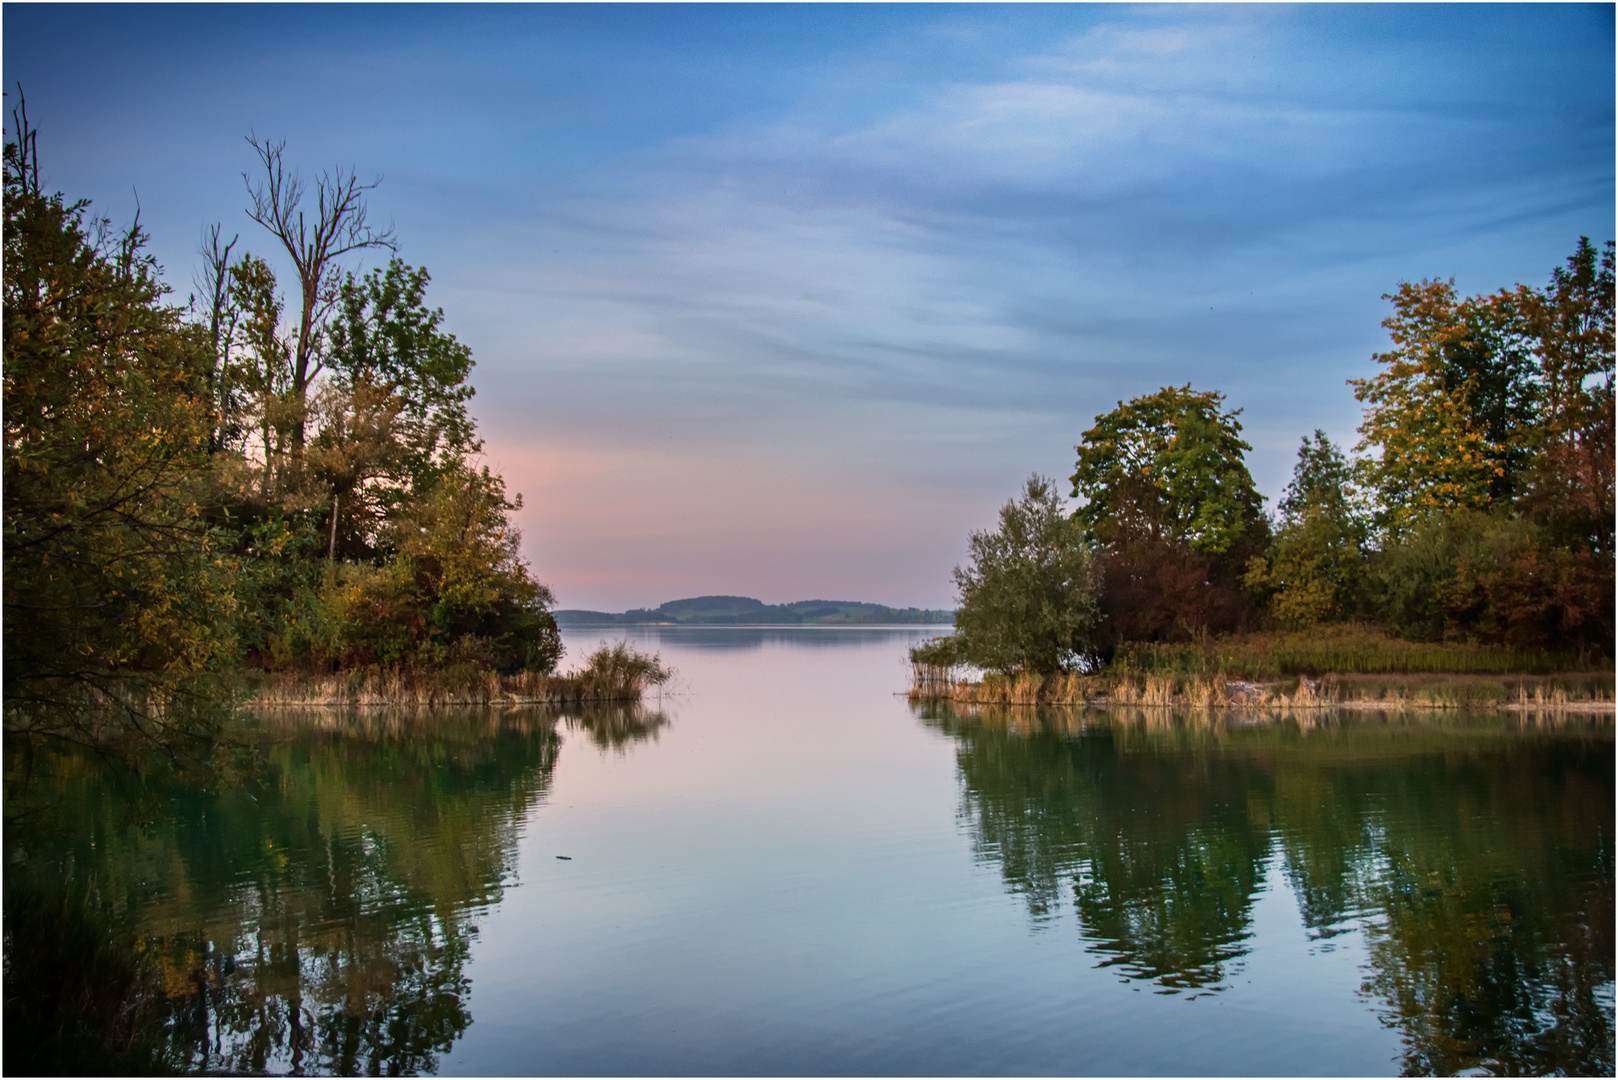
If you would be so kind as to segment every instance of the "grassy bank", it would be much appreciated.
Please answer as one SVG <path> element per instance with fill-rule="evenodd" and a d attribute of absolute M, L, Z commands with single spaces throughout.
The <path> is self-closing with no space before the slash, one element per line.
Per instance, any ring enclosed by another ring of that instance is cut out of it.
<path fill-rule="evenodd" d="M 442 668 L 390 670 L 371 668 L 327 674 L 284 672 L 263 674 L 257 679 L 249 704 L 254 707 L 334 707 L 379 706 L 426 708 L 512 704 L 574 705 L 589 702 L 638 702 L 649 688 L 665 685 L 674 673 L 656 656 L 645 656 L 621 642 L 611 647 L 603 643 L 578 671 L 565 674 L 522 673 L 502 674 L 469 665 L 450 665 Z"/>
<path fill-rule="evenodd" d="M 1611 665 L 1611 659 L 1590 653 L 1523 650 L 1461 642 L 1414 642 L 1393 637 L 1377 627 L 1358 624 L 1321 625 L 1305 631 L 1260 633 L 1214 637 L 1186 643 L 1127 643 L 1119 649 L 1111 668 L 1136 675 L 1215 676 L 1245 680 L 1273 680 L 1288 676 L 1465 674 L 1511 676 L 1587 672 Z"/>
<path fill-rule="evenodd" d="M 1413 642 L 1395 638 L 1375 626 L 1342 623 L 1298 631 L 1208 637 L 1185 643 L 1125 643 L 1109 665 L 1095 674 L 1061 673 L 1043 677 L 1031 674 L 977 676 L 964 666 L 955 638 L 938 638 L 912 648 L 912 700 L 987 705 L 1073 705 L 1193 708 L 1252 707 L 1316 708 L 1335 707 L 1408 708 L 1611 709 L 1614 701 L 1614 673 L 1610 656 L 1519 650 L 1461 642 Z"/>
<path fill-rule="evenodd" d="M 1614 674 L 1610 671 L 1504 676 L 1457 674 L 1387 674 L 1331 673 L 1316 677 L 1301 675 L 1269 680 L 1236 680 L 1221 674 L 1147 674 L 1115 669 L 1095 675 L 988 675 L 969 679 L 960 670 L 913 665 L 910 698 L 914 701 L 946 701 L 974 705 L 1130 707 L 1147 708 L 1268 708 L 1289 709 L 1327 708 L 1428 709 L 1486 708 L 1530 710 L 1611 710 L 1614 702 Z"/>

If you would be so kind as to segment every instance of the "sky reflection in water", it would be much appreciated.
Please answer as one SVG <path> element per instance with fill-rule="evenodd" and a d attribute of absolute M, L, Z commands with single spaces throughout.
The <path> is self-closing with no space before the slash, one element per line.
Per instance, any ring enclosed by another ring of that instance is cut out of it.
<path fill-rule="evenodd" d="M 195 1067 L 252 1071 L 522 1073 L 1176 1073 L 1611 1072 L 1613 1061 L 1613 741 L 1609 719 L 1533 726 L 1511 718 L 1304 718 L 1259 725 L 1192 717 L 961 712 L 904 703 L 904 646 L 929 630 L 682 629 L 628 634 L 679 668 L 681 691 L 647 707 L 566 716 L 534 710 L 410 721 L 386 716 L 266 718 L 262 769 L 247 786 L 215 794 L 165 789 L 140 824 L 86 763 L 59 770 L 71 842 L 33 842 L 30 866 L 87 866 L 127 907 L 164 967 Z M 607 632 L 579 631 L 568 643 L 580 655 Z"/>

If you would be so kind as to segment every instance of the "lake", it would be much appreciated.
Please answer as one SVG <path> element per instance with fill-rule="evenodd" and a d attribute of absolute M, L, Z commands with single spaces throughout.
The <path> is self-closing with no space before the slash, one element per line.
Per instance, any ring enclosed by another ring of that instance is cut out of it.
<path fill-rule="evenodd" d="M 89 762 L 69 763 L 52 780 L 67 841 L 39 842 L 30 863 L 73 869 L 121 898 L 181 1008 L 179 1030 L 197 1070 L 478 1074 L 1187 1074 L 1612 1073 L 1614 1065 L 1614 742 L 1611 716 L 1309 714 L 1262 723 L 1238 716 L 960 711 L 907 704 L 905 649 L 928 629 L 649 629 L 569 632 L 569 656 L 624 637 L 679 669 L 673 689 L 637 708 L 411 715 L 284 713 L 258 718 L 248 779 L 209 793 L 171 786 L 132 803 Z"/>

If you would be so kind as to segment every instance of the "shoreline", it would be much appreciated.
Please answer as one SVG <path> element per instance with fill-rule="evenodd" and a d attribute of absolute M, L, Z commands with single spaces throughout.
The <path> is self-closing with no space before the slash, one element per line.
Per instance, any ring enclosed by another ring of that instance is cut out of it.
<path fill-rule="evenodd" d="M 1497 677 L 1458 674 L 1386 675 L 1331 674 L 1256 681 L 1197 676 L 1109 674 L 1098 675 L 1060 674 L 1044 677 L 987 675 L 977 680 L 957 679 L 954 672 L 913 664 L 911 688 L 905 694 L 912 703 L 941 702 L 970 705 L 1107 709 L 1348 710 L 1381 711 L 1481 709 L 1531 713 L 1554 712 L 1613 713 L 1616 708 L 1613 671 Z"/>

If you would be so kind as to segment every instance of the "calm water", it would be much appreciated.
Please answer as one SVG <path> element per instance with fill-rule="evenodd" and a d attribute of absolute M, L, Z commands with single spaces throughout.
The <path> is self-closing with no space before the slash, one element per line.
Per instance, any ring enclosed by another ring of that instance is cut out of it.
<path fill-rule="evenodd" d="M 123 897 L 179 1002 L 193 1066 L 210 1070 L 475 1074 L 1381 1074 L 1465 1071 L 1609 1073 L 1614 1069 L 1614 748 L 1612 721 L 1348 717 L 1260 724 L 1147 715 L 970 715 L 906 704 L 904 648 L 923 631 L 711 629 L 631 632 L 679 669 L 679 691 L 645 707 L 564 715 L 534 709 L 413 721 L 390 716 L 262 718 L 259 768 L 246 785 L 213 793 L 167 789 L 132 806 L 87 763 L 59 763 L 60 823 L 79 839 L 29 849 L 32 867 L 69 865 Z M 568 641 L 575 656 L 601 636 L 576 631 Z"/>

